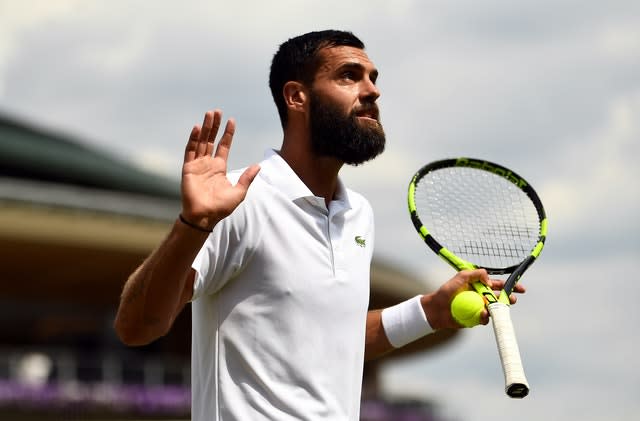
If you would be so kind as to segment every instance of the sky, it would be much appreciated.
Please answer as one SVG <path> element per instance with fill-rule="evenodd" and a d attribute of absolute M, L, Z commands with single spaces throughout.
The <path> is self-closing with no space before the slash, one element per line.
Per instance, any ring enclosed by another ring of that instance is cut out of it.
<path fill-rule="evenodd" d="M 280 146 L 282 134 L 267 84 L 270 61 L 280 42 L 304 32 L 329 28 L 351 30 L 365 42 L 367 53 L 379 70 L 380 108 L 389 146 L 376 161 L 341 172 L 346 184 L 368 197 L 377 217 L 376 258 L 393 264 L 424 281 L 426 292 L 452 276 L 452 270 L 425 247 L 411 225 L 406 207 L 406 190 L 412 174 L 431 160 L 459 156 L 485 158 L 516 170 L 537 189 L 549 217 L 548 242 L 540 258 L 522 279 L 528 290 L 511 309 L 532 394 L 521 401 L 506 398 L 491 327 L 468 328 L 454 344 L 384 368 L 384 388 L 391 396 L 410 396 L 438 400 L 443 415 L 452 420 L 595 420 L 625 420 L 640 412 L 640 362 L 634 358 L 640 346 L 638 335 L 640 283 L 635 279 L 635 263 L 640 257 L 640 165 L 640 1 L 586 0 L 336 1 L 146 1 L 0 0 L 0 112 L 37 126 L 69 134 L 99 149 L 155 172 L 179 178 L 183 147 L 193 124 L 199 124 L 206 109 L 220 108 L 238 123 L 230 160 L 231 167 L 242 167 L 260 160 L 267 148 Z"/>

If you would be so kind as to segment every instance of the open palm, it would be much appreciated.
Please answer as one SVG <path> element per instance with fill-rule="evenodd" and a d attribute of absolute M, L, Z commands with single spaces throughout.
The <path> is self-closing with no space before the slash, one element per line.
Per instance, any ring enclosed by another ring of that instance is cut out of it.
<path fill-rule="evenodd" d="M 222 118 L 222 114 L 220 110 L 206 112 L 202 126 L 194 126 L 186 147 L 182 175 L 182 214 L 185 219 L 204 228 L 210 228 L 227 216 L 244 200 L 249 186 L 259 171 L 259 167 L 255 165 L 248 168 L 240 177 L 236 185 L 232 185 L 226 177 L 228 156 L 235 129 L 235 122 L 231 118 L 227 123 L 223 134 L 213 154 L 215 140 Z"/>

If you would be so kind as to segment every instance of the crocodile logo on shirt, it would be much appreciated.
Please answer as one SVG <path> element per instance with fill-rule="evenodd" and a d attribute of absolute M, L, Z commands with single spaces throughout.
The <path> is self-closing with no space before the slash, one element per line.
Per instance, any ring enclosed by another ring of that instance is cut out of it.
<path fill-rule="evenodd" d="M 354 239 L 356 244 L 360 247 L 366 247 L 366 243 L 365 239 L 360 236 L 355 236 L 355 238 Z"/>

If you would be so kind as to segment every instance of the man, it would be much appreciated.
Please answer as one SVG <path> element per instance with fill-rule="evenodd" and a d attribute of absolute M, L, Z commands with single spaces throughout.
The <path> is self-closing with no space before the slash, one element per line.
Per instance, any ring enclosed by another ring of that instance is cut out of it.
<path fill-rule="evenodd" d="M 378 74 L 361 41 L 349 32 L 325 31 L 306 34 L 284 42 L 273 59 L 269 82 L 284 131 L 281 149 L 269 152 L 262 163 L 227 175 L 226 163 L 236 123 L 229 119 L 217 147 L 213 144 L 222 121 L 221 111 L 206 112 L 202 126 L 194 126 L 186 147 L 182 176 L 182 210 L 167 237 L 126 282 L 115 324 L 119 337 L 129 345 L 146 344 L 167 333 L 185 303 L 192 301 L 192 418 L 196 420 L 358 420 L 363 360 L 373 358 L 440 328 L 459 327 L 449 313 L 452 296 L 479 280 L 497 289 L 502 285 L 480 270 L 461 272 L 433 293 L 419 296 L 386 310 L 368 312 L 369 272 L 374 243 L 373 213 L 366 199 L 342 185 L 337 173 L 345 163 L 357 165 L 377 156 L 384 150 L 385 138 L 376 101 L 380 95 L 376 82 Z M 488 315 L 485 311 L 482 321 L 488 323 Z"/>

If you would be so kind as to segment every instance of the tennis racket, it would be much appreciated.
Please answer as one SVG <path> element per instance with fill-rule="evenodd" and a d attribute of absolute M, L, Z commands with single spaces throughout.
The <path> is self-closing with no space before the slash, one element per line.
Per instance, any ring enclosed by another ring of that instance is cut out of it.
<path fill-rule="evenodd" d="M 530 392 L 524 371 L 510 314 L 509 296 L 522 275 L 539 256 L 544 245 L 547 231 L 547 220 L 542 203 L 530 184 L 514 172 L 498 164 L 473 158 L 455 158 L 436 161 L 421 168 L 414 176 L 409 186 L 408 203 L 412 221 L 419 234 L 431 249 L 457 270 L 484 268 L 491 275 L 509 275 L 498 298 L 490 288 L 479 282 L 473 284 L 474 289 L 483 296 L 491 317 L 505 380 L 505 391 L 511 398 L 523 398 Z"/>

